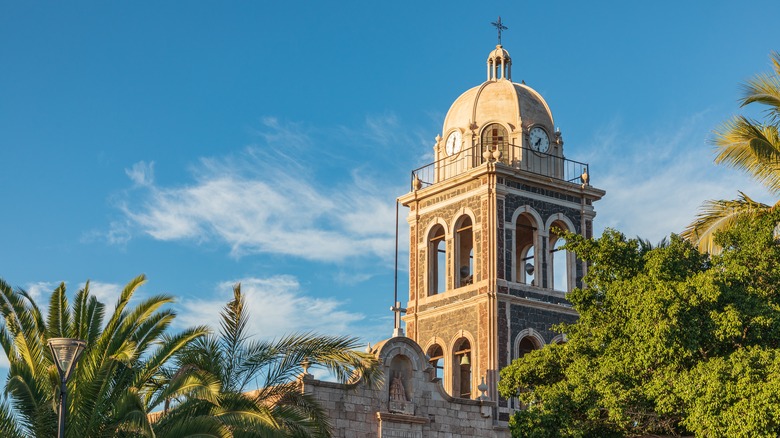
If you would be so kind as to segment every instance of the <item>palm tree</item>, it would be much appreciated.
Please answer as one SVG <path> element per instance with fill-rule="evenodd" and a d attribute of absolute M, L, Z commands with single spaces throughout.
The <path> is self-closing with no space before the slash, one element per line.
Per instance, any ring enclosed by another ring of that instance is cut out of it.
<path fill-rule="evenodd" d="M 780 136 L 778 132 L 780 125 L 780 53 L 772 51 L 771 58 L 774 70 L 772 74 L 760 74 L 744 84 L 741 107 L 756 103 L 766 106 L 765 111 L 766 119 L 762 122 L 742 116 L 736 116 L 716 130 L 714 143 L 718 151 L 715 163 L 725 164 L 745 171 L 762 184 L 774 195 L 780 195 Z M 740 191 L 736 200 L 709 200 L 704 203 L 696 220 L 687 226 L 681 236 L 697 244 L 701 251 L 718 252 L 713 242 L 714 235 L 717 231 L 729 228 L 740 218 L 758 215 L 780 207 L 780 201 L 772 206 L 755 201 Z"/>
<path fill-rule="evenodd" d="M 68 304 L 65 285 L 61 284 L 51 295 L 46 320 L 35 302 L 25 290 L 12 288 L 0 279 L 0 312 L 4 320 L 0 327 L 0 343 L 10 364 L 5 390 L 8 399 L 0 403 L 0 435 L 11 438 L 56 436 L 57 418 L 54 396 L 59 384 L 59 377 L 47 345 L 48 338 L 66 337 L 85 340 L 87 345 L 68 384 L 69 397 L 66 435 L 72 437 L 154 437 L 148 412 L 168 397 L 189 389 L 193 379 L 184 376 L 160 386 L 165 365 L 180 351 L 209 331 L 206 327 L 196 327 L 171 336 L 166 333 L 175 316 L 172 310 L 163 308 L 174 300 L 169 296 L 155 295 L 131 307 L 129 303 L 137 288 L 146 281 L 142 274 L 129 282 L 122 291 L 111 316 L 104 324 L 105 306 L 89 293 L 89 282 L 77 293 L 72 307 Z"/>
<path fill-rule="evenodd" d="M 356 338 L 321 336 L 307 333 L 287 336 L 275 341 L 251 340 L 247 330 L 249 317 L 239 283 L 234 288 L 234 298 L 222 309 L 219 333 L 199 339 L 184 351 L 179 358 L 180 369 L 201 377 L 201 382 L 213 384 L 213 377 L 219 384 L 219 396 L 215 399 L 211 392 L 193 386 L 196 391 L 181 398 L 175 406 L 163 414 L 154 426 L 158 437 L 180 437 L 206 428 L 210 431 L 202 436 L 225 437 L 330 437 L 330 427 L 326 413 L 314 399 L 301 391 L 297 377 L 309 366 L 320 366 L 330 371 L 339 381 L 354 384 L 360 381 L 376 386 L 380 380 L 376 359 L 369 354 L 356 351 L 357 342 Z"/>

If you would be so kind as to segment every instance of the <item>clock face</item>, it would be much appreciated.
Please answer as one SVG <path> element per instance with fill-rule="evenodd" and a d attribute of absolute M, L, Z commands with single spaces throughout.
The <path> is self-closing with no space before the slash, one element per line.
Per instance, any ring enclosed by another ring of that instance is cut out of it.
<path fill-rule="evenodd" d="M 451 155 L 457 154 L 461 150 L 462 140 L 462 136 L 460 131 L 453 131 L 448 137 L 446 141 L 446 154 Z"/>
<path fill-rule="evenodd" d="M 548 151 L 550 142 L 547 132 L 542 128 L 537 126 L 533 128 L 529 131 L 529 140 L 530 146 L 533 150 L 545 153 Z"/>

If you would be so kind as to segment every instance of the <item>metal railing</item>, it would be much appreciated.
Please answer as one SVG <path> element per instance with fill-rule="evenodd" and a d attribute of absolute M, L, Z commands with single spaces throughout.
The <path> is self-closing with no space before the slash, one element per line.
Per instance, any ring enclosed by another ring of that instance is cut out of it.
<path fill-rule="evenodd" d="M 577 183 L 590 183 L 588 164 L 541 152 L 525 147 L 505 143 L 492 145 L 488 148 L 484 148 L 478 144 L 453 156 L 447 157 L 413 170 L 411 174 L 411 190 L 424 188 L 436 183 L 442 182 L 463 173 L 468 170 L 482 165 L 489 161 L 499 163 L 512 168 L 562 181 Z"/>

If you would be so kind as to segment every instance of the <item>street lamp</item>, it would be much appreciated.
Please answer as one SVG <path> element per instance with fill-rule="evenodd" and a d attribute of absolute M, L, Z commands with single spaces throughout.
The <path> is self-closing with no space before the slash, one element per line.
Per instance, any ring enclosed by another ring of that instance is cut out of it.
<path fill-rule="evenodd" d="M 58 438 L 65 438 L 65 433 L 66 397 L 67 389 L 66 384 L 81 354 L 86 346 L 86 342 L 81 340 L 70 338 L 50 338 L 48 344 L 50 349 L 60 377 L 61 383 L 60 389 Z"/>

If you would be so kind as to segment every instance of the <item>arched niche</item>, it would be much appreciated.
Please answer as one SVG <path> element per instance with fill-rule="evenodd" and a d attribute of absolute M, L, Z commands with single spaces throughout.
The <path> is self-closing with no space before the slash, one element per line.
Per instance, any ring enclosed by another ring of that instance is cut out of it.
<path fill-rule="evenodd" d="M 398 354 L 391 359 L 389 367 L 389 376 L 387 376 L 390 380 L 389 397 L 389 401 L 406 402 L 412 401 L 414 390 L 412 377 L 414 372 L 411 360 L 406 356 L 402 354 Z"/>

